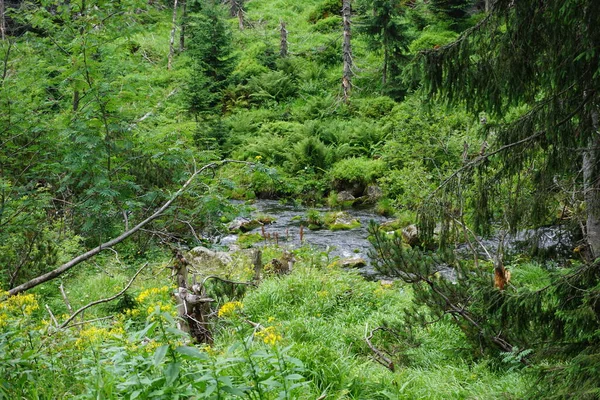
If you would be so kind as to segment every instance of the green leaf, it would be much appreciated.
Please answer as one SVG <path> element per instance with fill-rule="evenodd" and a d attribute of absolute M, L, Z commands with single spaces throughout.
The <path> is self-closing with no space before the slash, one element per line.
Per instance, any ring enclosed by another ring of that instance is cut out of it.
<path fill-rule="evenodd" d="M 233 395 L 239 396 L 241 397 L 245 395 L 245 392 L 237 388 L 229 386 L 225 386 L 221 388 L 223 391 Z"/>
<path fill-rule="evenodd" d="M 181 365 L 181 363 L 169 363 L 164 370 L 164 372 L 166 379 L 166 385 L 168 386 L 170 385 L 178 378 Z"/>
<path fill-rule="evenodd" d="M 285 377 L 285 379 L 290 380 L 300 380 L 305 378 L 302 375 L 298 374 L 290 374 Z"/>
<path fill-rule="evenodd" d="M 159 347 L 156 349 L 153 360 L 155 368 L 156 367 L 164 360 L 168 349 L 168 345 L 163 345 Z"/>
<path fill-rule="evenodd" d="M 175 350 L 180 353 L 186 356 L 203 360 L 209 360 L 209 356 L 205 353 L 199 351 L 197 348 L 188 346 L 180 346 L 175 349 Z"/>

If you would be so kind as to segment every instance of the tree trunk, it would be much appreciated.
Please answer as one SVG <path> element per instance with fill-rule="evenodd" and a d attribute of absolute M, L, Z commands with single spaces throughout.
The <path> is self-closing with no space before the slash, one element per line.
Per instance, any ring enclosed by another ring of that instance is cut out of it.
<path fill-rule="evenodd" d="M 179 51 L 183 53 L 185 46 L 185 30 L 187 23 L 187 2 L 188 1 L 184 0 L 182 2 L 182 18 L 180 30 L 180 36 Z"/>
<path fill-rule="evenodd" d="M 387 82 L 388 66 L 388 61 L 389 57 L 387 43 L 384 42 L 384 58 L 382 76 L 382 82 L 383 88 L 384 90 Z"/>
<path fill-rule="evenodd" d="M 5 4 L 4 0 L 0 0 L 0 39 L 4 41 L 6 37 L 6 30 L 5 11 Z"/>
<path fill-rule="evenodd" d="M 594 111 L 592 114 L 593 135 L 589 140 L 588 146 L 583 155 L 583 167 L 584 197 L 586 205 L 587 219 L 586 223 L 587 239 L 591 254 L 591 260 L 600 257 L 600 133 L 598 130 L 598 112 Z"/>
<path fill-rule="evenodd" d="M 351 0 L 343 0 L 342 3 L 343 31 L 343 70 L 342 85 L 344 102 L 348 101 L 352 87 L 352 78 L 353 74 L 352 69 L 353 64 L 351 46 Z"/>
<path fill-rule="evenodd" d="M 79 107 L 80 97 L 80 95 L 79 90 L 75 89 L 73 95 L 73 104 L 72 108 L 74 112 L 77 112 Z"/>
<path fill-rule="evenodd" d="M 240 6 L 237 11 L 237 15 L 238 19 L 239 27 L 240 30 L 244 30 L 244 21 L 243 8 Z"/>
<path fill-rule="evenodd" d="M 288 43 L 287 39 L 288 35 L 288 31 L 286 30 L 286 26 L 285 22 L 281 21 L 280 24 L 280 57 L 284 58 L 287 57 L 288 53 Z"/>
<path fill-rule="evenodd" d="M 167 65 L 168 70 L 172 70 L 172 61 L 174 54 L 174 46 L 175 36 L 177 24 L 177 10 L 178 0 L 174 0 L 173 10 L 172 25 L 171 33 L 170 38 L 170 44 L 168 60 L 168 67 Z"/>

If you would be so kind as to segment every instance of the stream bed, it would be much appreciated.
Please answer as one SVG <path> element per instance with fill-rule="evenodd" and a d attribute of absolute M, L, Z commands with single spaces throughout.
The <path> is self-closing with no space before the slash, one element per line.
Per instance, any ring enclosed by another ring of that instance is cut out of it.
<path fill-rule="evenodd" d="M 354 218 L 360 221 L 361 226 L 356 229 L 332 231 L 326 229 L 316 230 L 311 230 L 304 226 L 303 231 L 303 244 L 307 244 L 315 248 L 328 253 L 332 259 L 337 256 L 341 259 L 360 258 L 367 262 L 366 266 L 359 268 L 360 273 L 366 277 L 376 278 L 377 274 L 372 265 L 368 254 L 372 248 L 368 240 L 368 226 L 371 219 L 377 223 L 382 223 L 392 220 L 391 218 L 380 216 L 371 209 L 351 209 L 345 211 Z M 252 230 L 249 233 L 262 233 L 263 227 L 265 234 L 274 238 L 277 233 L 280 246 L 292 249 L 302 246 L 300 238 L 301 219 L 305 219 L 308 210 L 316 210 L 322 213 L 333 211 L 327 208 L 313 208 L 297 207 L 293 205 L 283 204 L 275 200 L 259 200 L 251 205 L 256 209 L 251 215 L 267 215 L 275 218 L 274 222 Z M 221 238 L 220 244 L 229 247 L 236 243 L 238 235 L 232 234 Z M 257 243 L 258 247 L 265 242 Z"/>
<path fill-rule="evenodd" d="M 356 269 L 367 279 L 377 279 L 384 278 L 375 269 L 369 256 L 373 248 L 367 238 L 369 222 L 373 221 L 380 224 L 394 219 L 376 214 L 372 208 L 345 210 L 348 214 L 360 222 L 361 226 L 356 229 L 332 231 L 325 229 L 311 230 L 304 226 L 302 242 L 300 236 L 301 227 L 308 211 L 315 210 L 324 213 L 334 211 L 328 208 L 314 208 L 300 207 L 289 204 L 283 204 L 275 200 L 258 200 L 251 205 L 255 209 L 250 216 L 267 215 L 275 218 L 274 222 L 251 230 L 250 232 L 272 237 L 269 243 L 275 243 L 275 236 L 278 236 L 278 244 L 285 248 L 294 249 L 307 244 L 328 254 L 330 258 L 338 257 L 342 260 L 347 259 L 362 259 L 367 264 Z M 560 226 L 552 226 L 520 231 L 516 234 L 505 236 L 503 245 L 505 256 L 520 254 L 537 255 L 547 259 L 565 259 L 571 256 L 577 240 L 573 233 Z M 479 254 L 480 259 L 487 259 L 487 253 L 495 257 L 501 241 L 497 236 L 486 239 L 480 239 L 479 243 L 473 243 L 475 249 Z M 235 247 L 239 234 L 230 234 L 220 238 L 219 244 L 231 249 Z M 472 258 L 471 249 L 465 244 L 457 244 L 456 253 L 460 258 Z M 450 279 L 453 279 L 453 271 L 446 266 L 440 266 L 440 270 L 444 270 Z M 264 240 L 254 246 L 264 246 Z"/>

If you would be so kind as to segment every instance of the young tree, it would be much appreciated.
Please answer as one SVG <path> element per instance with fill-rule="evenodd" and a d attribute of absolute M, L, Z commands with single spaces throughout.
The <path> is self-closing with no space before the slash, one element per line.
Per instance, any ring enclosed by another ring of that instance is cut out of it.
<path fill-rule="evenodd" d="M 365 0 L 362 5 L 364 14 L 361 19 L 360 27 L 360 31 L 367 36 L 371 47 L 376 50 L 383 50 L 382 84 L 385 91 L 397 98 L 401 97 L 403 93 L 400 77 L 402 65 L 406 60 L 405 52 L 407 52 L 408 38 L 407 32 L 408 26 L 403 20 L 404 11 L 407 6 L 400 2 L 392 0 Z"/>
<path fill-rule="evenodd" d="M 468 16 L 469 8 L 473 7 L 475 0 L 430 0 L 429 7 L 435 12 L 446 17 L 456 20 L 462 19 Z M 488 0 L 486 0 L 486 12 L 488 7 Z"/>
<path fill-rule="evenodd" d="M 232 42 L 231 33 L 224 20 L 224 11 L 219 5 L 208 2 L 200 11 L 189 16 L 189 29 L 190 35 L 189 52 L 193 65 L 189 89 L 188 106 L 191 113 L 197 115 L 201 113 L 214 110 L 222 100 L 222 91 L 226 86 L 235 65 L 235 59 L 232 53 Z"/>

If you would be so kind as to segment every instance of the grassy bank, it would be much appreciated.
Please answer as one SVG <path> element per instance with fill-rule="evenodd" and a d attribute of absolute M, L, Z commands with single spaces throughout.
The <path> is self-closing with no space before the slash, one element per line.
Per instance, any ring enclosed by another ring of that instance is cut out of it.
<path fill-rule="evenodd" d="M 412 303 L 411 288 L 398 282 L 367 282 L 355 272 L 338 269 L 324 254 L 304 248 L 297 251 L 294 272 L 284 276 L 266 276 L 259 286 L 248 290 L 241 299 L 221 297 L 219 311 L 214 323 L 214 343 L 199 345 L 188 344 L 186 336 L 176 329 L 175 310 L 165 261 L 155 261 L 136 282 L 126 303 L 123 299 L 90 310 L 85 319 L 114 317 L 58 331 L 47 312 L 45 304 L 60 310 L 58 298 L 47 300 L 39 295 L 16 296 L 0 305 L 0 368 L 4 377 L 0 392 L 4 398 L 180 398 L 324 399 L 471 398 L 483 399 L 522 398 L 530 383 L 525 375 L 511 363 L 499 364 L 472 355 L 459 329 L 445 320 L 426 326 L 405 326 L 402 317 Z M 71 276 L 64 284 L 74 302 L 85 303 L 123 286 L 124 276 L 116 274 L 122 265 L 103 265 L 105 279 L 94 275 Z M 249 273 L 249 258 L 240 254 L 226 272 L 230 277 L 245 278 Z M 386 328 L 374 332 L 370 343 L 393 362 L 393 371 L 375 362 L 375 354 L 364 338 L 376 327 Z M 279 248 L 265 249 L 265 258 L 278 255 Z M 57 313 L 58 322 L 66 317 Z"/>

